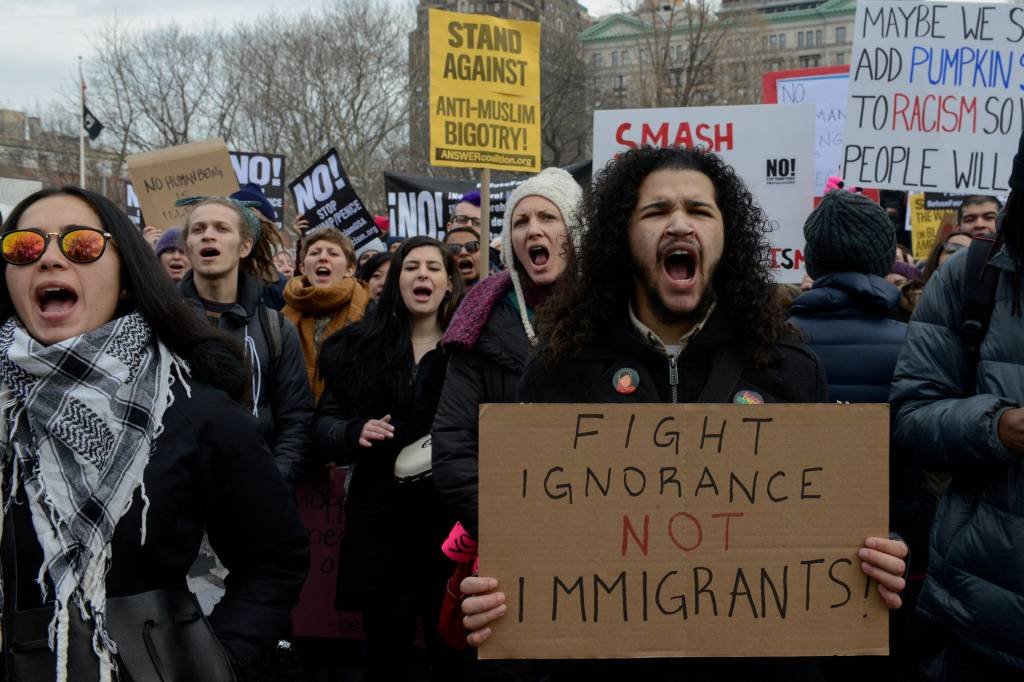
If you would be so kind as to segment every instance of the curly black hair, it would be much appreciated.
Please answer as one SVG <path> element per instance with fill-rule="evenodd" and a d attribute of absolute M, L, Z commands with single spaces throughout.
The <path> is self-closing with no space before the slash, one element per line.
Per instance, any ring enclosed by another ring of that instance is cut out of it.
<path fill-rule="evenodd" d="M 548 340 L 540 354 L 548 365 L 559 365 L 590 345 L 611 320 L 624 314 L 633 292 L 633 273 L 628 238 L 629 224 L 645 177 L 661 169 L 696 170 L 711 179 L 724 224 L 724 250 L 711 283 L 717 298 L 717 309 L 726 315 L 734 329 L 741 330 L 752 342 L 754 363 L 761 368 L 772 363 L 776 355 L 773 346 L 786 323 L 776 296 L 770 268 L 767 218 L 735 171 L 715 154 L 701 149 L 645 147 L 624 152 L 597 174 L 581 210 L 586 232 L 578 255 L 569 253 L 567 270 L 550 302 L 539 312 L 540 332 Z"/>

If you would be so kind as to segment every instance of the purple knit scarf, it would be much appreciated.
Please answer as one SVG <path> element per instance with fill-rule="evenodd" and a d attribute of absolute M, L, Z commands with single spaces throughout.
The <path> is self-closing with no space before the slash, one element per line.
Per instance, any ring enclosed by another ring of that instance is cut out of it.
<path fill-rule="evenodd" d="M 443 340 L 444 345 L 456 345 L 465 348 L 473 348 L 477 342 L 496 305 L 513 288 L 510 272 L 504 271 L 488 277 L 473 287 L 463 301 L 448 327 Z M 552 286 L 538 286 L 520 272 L 520 280 L 528 308 L 533 309 L 544 303 L 551 294 Z"/>

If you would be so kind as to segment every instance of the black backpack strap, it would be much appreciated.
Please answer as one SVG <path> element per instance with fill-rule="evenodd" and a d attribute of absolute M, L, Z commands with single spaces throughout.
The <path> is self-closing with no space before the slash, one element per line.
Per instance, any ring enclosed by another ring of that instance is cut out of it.
<path fill-rule="evenodd" d="M 989 264 L 991 257 L 998 249 L 1000 241 L 985 237 L 978 237 L 973 240 L 968 249 L 967 262 L 964 281 L 964 290 L 963 315 L 960 330 L 960 336 L 966 348 L 972 355 L 976 355 L 987 331 L 995 303 L 996 290 L 998 284 L 999 270 Z"/>
<path fill-rule="evenodd" d="M 274 374 L 279 360 L 282 353 L 282 333 L 284 321 L 284 317 L 280 312 L 261 304 L 258 307 L 258 312 L 260 323 L 269 347 L 271 362 L 271 373 Z"/>
<path fill-rule="evenodd" d="M 719 350 L 712 362 L 708 379 L 697 400 L 698 403 L 728 403 L 732 402 L 733 393 L 740 378 L 744 367 L 743 357 L 738 349 L 732 345 L 728 345 Z"/>

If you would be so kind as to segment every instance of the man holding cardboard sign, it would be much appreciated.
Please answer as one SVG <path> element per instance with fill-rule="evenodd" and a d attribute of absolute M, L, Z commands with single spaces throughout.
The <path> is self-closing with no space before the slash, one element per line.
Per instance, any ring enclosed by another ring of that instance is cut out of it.
<path fill-rule="evenodd" d="M 820 363 L 800 341 L 787 332 L 775 298 L 769 268 L 762 255 L 766 218 L 734 171 L 713 154 L 699 150 L 646 148 L 627 151 L 598 174 L 591 197 L 582 210 L 590 229 L 577 259 L 569 258 L 574 273 L 563 278 L 564 290 L 542 314 L 542 334 L 548 339 L 541 356 L 529 365 L 519 392 L 521 401 L 543 403 L 804 403 L 825 401 L 826 383 Z M 907 547 L 901 542 L 871 536 L 859 550 L 851 545 L 849 564 L 858 558 L 861 572 L 877 581 L 882 600 L 890 609 L 899 607 Z M 464 622 L 472 645 L 480 646 L 492 635 L 490 625 L 511 608 L 493 577 L 472 577 L 462 583 Z M 751 674 L 782 679 L 815 675 L 814 662 L 781 660 L 776 664 L 711 662 L 695 663 L 667 662 L 644 664 L 645 671 Z M 568 657 L 707 655 L 751 655 L 749 646 L 701 651 L 622 650 L 621 643 L 610 637 L 600 653 L 587 645 L 586 636 L 567 637 Z M 885 652 L 884 621 L 871 620 L 881 630 L 871 646 L 842 652 Z M 587 668 L 591 676 L 639 671 L 603 662 Z M 488 551 L 487 520 L 481 512 L 482 562 L 486 573 Z M 623 549 L 646 534 L 635 526 L 636 536 L 623 531 Z M 796 655 L 790 647 L 782 653 L 761 649 L 763 655 Z M 509 594 L 523 594 L 518 586 L 502 585 Z M 801 535 L 800 525 L 793 525 L 790 539 Z M 524 474 L 523 495 L 528 495 L 529 482 Z M 634 497 L 632 488 L 624 492 L 625 500 Z M 875 449 L 884 453 L 884 436 Z M 886 508 L 884 494 L 875 507 Z M 692 538 L 678 541 L 690 548 Z M 552 657 L 547 649 L 537 657 Z M 617 475 L 624 484 L 627 472 Z"/>

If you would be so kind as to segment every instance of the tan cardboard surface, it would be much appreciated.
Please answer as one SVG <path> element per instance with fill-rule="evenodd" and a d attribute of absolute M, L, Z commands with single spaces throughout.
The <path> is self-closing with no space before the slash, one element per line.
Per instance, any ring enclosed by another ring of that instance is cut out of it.
<path fill-rule="evenodd" d="M 888 616 L 875 586 L 860 571 L 856 552 L 866 537 L 888 535 L 888 407 L 884 405 L 483 405 L 480 410 L 480 575 L 498 577 L 510 609 L 480 652 L 480 658 L 582 658 L 882 655 L 888 654 Z"/>
<path fill-rule="evenodd" d="M 173 203 L 178 199 L 193 196 L 226 196 L 238 190 L 239 186 L 226 145 L 222 139 L 207 140 L 129 156 L 127 161 L 129 173 L 140 204 L 142 213 L 147 225 L 165 228 L 183 225 L 187 208 L 176 208 Z"/>

